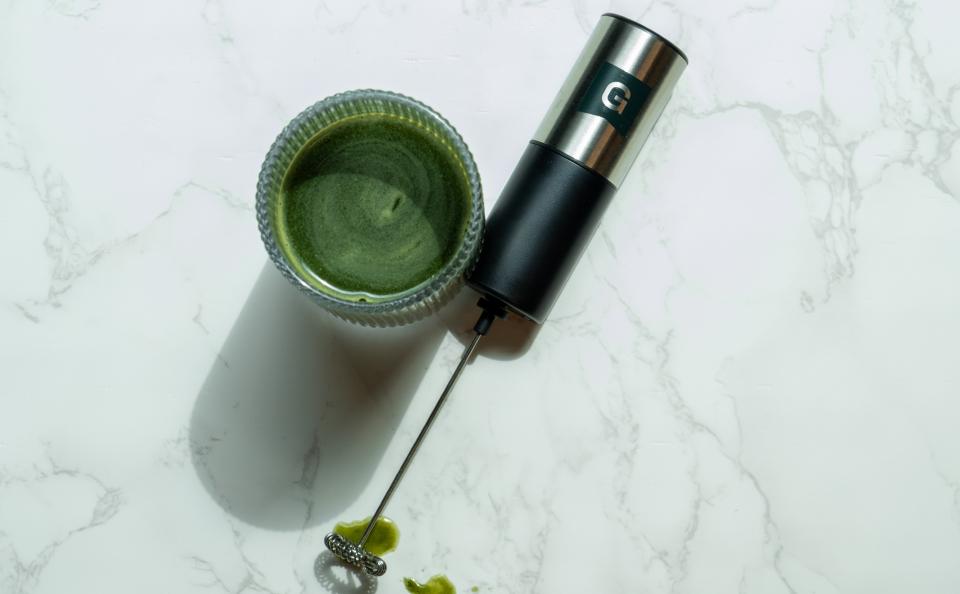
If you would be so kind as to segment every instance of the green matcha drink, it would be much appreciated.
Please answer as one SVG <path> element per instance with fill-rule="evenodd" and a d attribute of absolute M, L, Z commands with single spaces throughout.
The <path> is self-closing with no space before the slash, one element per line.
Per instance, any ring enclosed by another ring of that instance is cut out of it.
<path fill-rule="evenodd" d="M 464 236 L 470 216 L 470 190 L 468 176 L 454 149 L 436 134 L 410 120 L 387 114 L 369 114 L 350 117 L 321 131 L 297 154 L 283 181 L 278 208 L 278 238 L 281 249 L 300 274 L 316 280 L 325 289 L 344 299 L 379 302 L 418 286 L 442 269 L 454 256 Z"/>
<path fill-rule="evenodd" d="M 382 326 L 412 322 L 436 310 L 460 288 L 463 275 L 478 255 L 483 229 L 484 214 L 479 176 L 471 154 L 455 129 L 432 109 L 414 99 L 386 91 L 366 90 L 336 94 L 309 107 L 286 126 L 272 146 L 262 167 L 257 188 L 257 216 L 263 241 L 275 265 L 294 284 L 335 315 L 363 324 Z"/>

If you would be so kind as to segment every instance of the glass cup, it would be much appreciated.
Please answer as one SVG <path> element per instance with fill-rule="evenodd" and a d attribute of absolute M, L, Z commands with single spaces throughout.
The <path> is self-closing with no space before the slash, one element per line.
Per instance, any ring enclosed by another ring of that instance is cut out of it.
<path fill-rule="evenodd" d="M 272 261 L 288 280 L 331 313 L 349 321 L 371 326 L 391 326 L 413 322 L 435 311 L 455 294 L 462 284 L 463 276 L 473 264 L 479 251 L 483 233 L 484 212 L 479 174 L 471 153 L 457 131 L 441 116 L 429 107 L 409 97 L 382 90 L 355 90 L 331 96 L 310 106 L 290 122 L 278 136 L 268 153 L 261 169 L 257 188 L 256 209 L 261 236 Z M 315 138 L 329 128 L 347 119 L 365 116 L 391 118 L 414 124 L 439 140 L 456 157 L 469 192 L 466 225 L 453 254 L 439 270 L 418 284 L 388 295 L 380 295 L 372 300 L 346 298 L 342 293 L 304 271 L 283 248 L 278 241 L 278 210 L 285 177 L 301 151 Z"/>

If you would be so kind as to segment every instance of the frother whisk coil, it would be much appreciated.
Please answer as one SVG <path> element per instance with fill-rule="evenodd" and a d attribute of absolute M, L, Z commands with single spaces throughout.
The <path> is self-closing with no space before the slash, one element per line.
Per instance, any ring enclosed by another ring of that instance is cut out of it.
<path fill-rule="evenodd" d="M 362 547 L 335 533 L 328 533 L 324 540 L 325 546 L 340 559 L 370 575 L 381 576 L 386 572 L 387 567 L 385 561 L 379 557 L 368 552 Z"/>

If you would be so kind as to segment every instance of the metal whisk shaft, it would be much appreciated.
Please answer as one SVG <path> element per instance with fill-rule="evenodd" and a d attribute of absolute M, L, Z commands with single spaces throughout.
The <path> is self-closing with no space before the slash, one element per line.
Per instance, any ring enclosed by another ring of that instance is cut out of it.
<path fill-rule="evenodd" d="M 474 328 L 476 334 L 464 350 L 456 368 L 451 376 L 385 493 L 358 542 L 353 543 L 337 533 L 328 533 L 324 540 L 326 547 L 341 560 L 358 568 L 371 575 L 379 576 L 386 572 L 386 563 L 379 557 L 365 550 L 365 545 L 373 531 L 377 522 L 397 488 L 460 376 L 483 336 L 487 333 L 494 319 L 505 315 L 503 309 L 492 304 L 481 301 L 484 311 Z"/>
<path fill-rule="evenodd" d="M 457 381 L 465 368 L 469 358 L 475 350 L 483 335 L 478 333 L 466 347 L 457 366 L 407 454 L 372 517 L 361 538 L 357 544 L 363 547 L 371 534 L 377 521 L 382 514 L 386 506 L 399 484 L 429 431 Z"/>

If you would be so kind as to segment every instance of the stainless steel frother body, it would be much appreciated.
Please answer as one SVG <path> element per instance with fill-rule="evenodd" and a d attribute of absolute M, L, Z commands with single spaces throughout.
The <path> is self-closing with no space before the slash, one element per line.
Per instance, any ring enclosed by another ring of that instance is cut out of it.
<path fill-rule="evenodd" d="M 688 60 L 682 51 L 661 36 L 637 23 L 617 15 L 605 14 L 600 20 L 489 215 L 479 260 L 466 282 L 485 296 L 478 302 L 483 311 L 474 328 L 475 335 L 462 354 L 458 364 L 357 544 L 333 532 L 325 537 L 325 544 L 337 557 L 374 576 L 386 572 L 386 562 L 365 550 L 365 543 L 481 339 L 495 320 L 510 311 L 542 324 L 594 231 L 602 214 L 641 149 L 664 108 Z"/>
<path fill-rule="evenodd" d="M 643 26 L 616 15 L 605 14 L 601 18 L 535 134 L 532 141 L 548 146 L 605 177 L 616 187 L 620 186 L 665 107 L 687 63 L 686 55 L 671 43 Z M 581 110 L 581 106 L 590 107 L 598 102 L 603 106 L 602 113 Z"/>
<path fill-rule="evenodd" d="M 476 265 L 467 282 L 480 292 L 503 303 L 510 310 L 536 322 L 543 323 L 617 188 L 623 181 L 667 103 L 687 63 L 686 56 L 675 45 L 640 24 L 616 15 L 603 14 L 487 219 L 484 244 Z"/>

